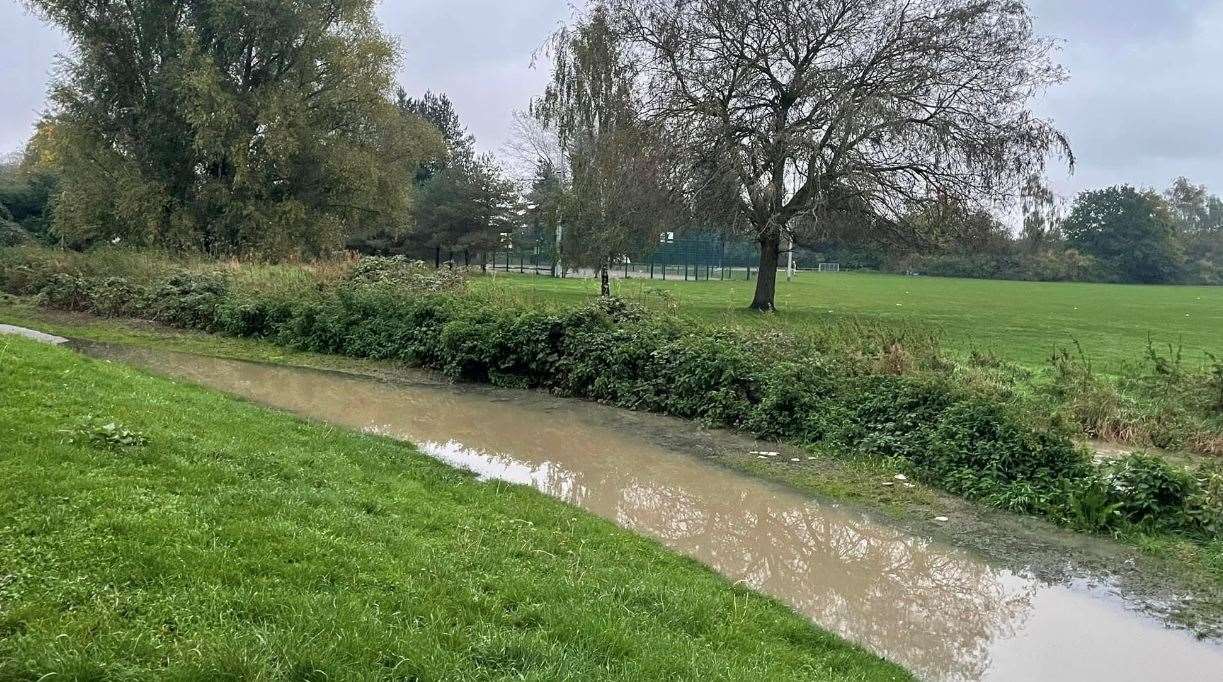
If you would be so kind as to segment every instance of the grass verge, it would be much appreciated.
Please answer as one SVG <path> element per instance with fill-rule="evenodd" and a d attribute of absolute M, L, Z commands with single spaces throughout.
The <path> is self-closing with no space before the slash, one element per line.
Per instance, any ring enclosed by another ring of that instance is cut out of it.
<path fill-rule="evenodd" d="M 904 672 L 815 628 L 777 603 L 728 584 L 708 570 L 593 517 L 522 488 L 477 482 L 395 442 L 307 423 L 217 395 L 16 339 L 1 339 L 0 349 L 0 483 L 8 493 L 0 501 L 0 678 L 37 679 L 53 672 L 69 678 L 414 679 L 908 679 Z"/>

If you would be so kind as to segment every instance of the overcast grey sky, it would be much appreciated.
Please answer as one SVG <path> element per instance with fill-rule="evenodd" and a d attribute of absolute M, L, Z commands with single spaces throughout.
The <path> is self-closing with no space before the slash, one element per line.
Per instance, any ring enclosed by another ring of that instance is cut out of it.
<path fill-rule="evenodd" d="M 1064 41 L 1060 59 L 1073 79 L 1035 104 L 1037 111 L 1052 118 L 1069 136 L 1081 163 L 1075 175 L 1052 173 L 1055 183 L 1063 193 L 1124 182 L 1165 188 L 1176 175 L 1185 175 L 1223 194 L 1223 0 L 1031 0 L 1039 31 Z M 546 68 L 531 70 L 531 54 L 567 15 L 567 0 L 384 0 L 379 12 L 388 30 L 400 38 L 406 54 L 400 81 L 414 94 L 429 89 L 448 93 L 483 150 L 497 151 L 507 134 L 511 110 L 524 108 L 546 79 Z M 67 48 L 61 36 L 24 11 L 19 0 L 0 0 L 0 153 L 20 148 L 42 109 L 46 84 L 55 54 Z"/>

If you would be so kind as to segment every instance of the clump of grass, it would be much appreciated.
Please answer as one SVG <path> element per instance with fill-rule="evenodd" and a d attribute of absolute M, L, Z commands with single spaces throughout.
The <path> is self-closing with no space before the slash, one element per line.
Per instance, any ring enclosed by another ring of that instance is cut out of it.
<path fill-rule="evenodd" d="M 1049 373 L 1037 388 L 1052 400 L 1052 407 L 1077 431 L 1097 440 L 1137 446 L 1179 449 L 1210 455 L 1219 454 L 1223 427 L 1216 401 L 1215 366 L 1192 367 L 1186 360 L 1182 347 L 1169 345 L 1165 351 L 1149 341 L 1142 362 L 1123 365 L 1120 374 L 1111 376 L 1098 373 L 1077 341 L 1075 352 L 1061 348 L 1052 358 Z"/>

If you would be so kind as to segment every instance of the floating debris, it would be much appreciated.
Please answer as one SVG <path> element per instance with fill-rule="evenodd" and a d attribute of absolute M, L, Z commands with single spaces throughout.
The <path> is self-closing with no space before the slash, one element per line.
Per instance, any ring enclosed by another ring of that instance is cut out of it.
<path fill-rule="evenodd" d="M 898 474 L 893 478 L 897 481 L 907 481 L 909 480 L 907 476 L 903 474 Z"/>
<path fill-rule="evenodd" d="M 948 522 L 951 520 L 947 517 L 943 516 L 938 516 L 940 517 L 935 517 L 934 521 L 942 523 Z"/>

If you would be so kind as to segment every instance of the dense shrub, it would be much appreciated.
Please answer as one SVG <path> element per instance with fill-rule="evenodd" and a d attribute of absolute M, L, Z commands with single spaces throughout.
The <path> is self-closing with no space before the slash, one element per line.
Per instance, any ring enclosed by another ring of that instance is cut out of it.
<path fill-rule="evenodd" d="M 1077 430 L 1092 438 L 1140 446 L 1187 449 L 1204 454 L 1223 454 L 1223 408 L 1223 365 L 1212 357 L 1209 363 L 1190 367 L 1179 348 L 1160 349 L 1149 343 L 1147 353 L 1142 362 L 1123 365 L 1118 376 L 1108 376 L 1095 372 L 1080 348 L 1077 352 L 1061 350 L 1056 353 L 1043 380 L 1036 382 L 1038 392 L 1049 399 L 1050 407 Z"/>
<path fill-rule="evenodd" d="M 154 319 L 173 326 L 214 332 L 220 328 L 220 311 L 229 286 L 223 274 L 211 272 L 181 272 L 173 275 L 153 291 L 151 306 Z"/>
<path fill-rule="evenodd" d="M 39 301 L 42 305 L 65 310 L 80 311 L 88 311 L 92 309 L 92 295 L 91 282 L 77 276 L 65 273 L 53 273 L 42 285 L 38 291 Z"/>
<path fill-rule="evenodd" d="M 118 277 L 111 277 L 94 282 L 90 288 L 90 305 L 91 311 L 102 315 L 117 316 L 138 315 L 147 310 L 149 305 L 149 294 L 143 287 L 133 284 L 124 278 Z"/>
<path fill-rule="evenodd" d="M 763 438 L 785 440 L 884 457 L 906 463 L 915 476 L 953 492 L 1003 509 L 1040 514 L 1089 530 L 1108 530 L 1127 523 L 1201 534 L 1217 533 L 1223 508 L 1218 478 L 1198 478 L 1151 458 L 1133 458 L 1106 470 L 1098 467 L 1062 431 L 1040 425 L 1016 407 L 968 389 L 949 372 L 911 372 L 906 366 L 916 361 L 896 338 L 876 333 L 872 342 L 892 349 L 866 358 L 862 347 L 831 337 L 803 337 L 734 329 L 694 330 L 638 305 L 610 298 L 560 312 L 513 305 L 465 292 L 459 276 L 425 271 L 403 259 L 369 259 L 355 264 L 347 274 L 310 287 L 237 286 L 232 271 L 185 269 L 143 282 L 78 274 L 52 258 L 0 262 L 0 284 L 19 294 L 36 287 L 45 305 L 104 314 L 141 315 L 179 327 L 266 338 L 297 349 L 403 362 L 436 369 L 455 379 L 543 389 L 615 405 L 701 420 L 710 425 L 741 429 Z M 1099 378 L 1067 355 L 1052 389 L 1070 395 L 1099 388 Z M 1167 387 L 1177 371 L 1157 362 L 1159 379 L 1150 390 L 1178 394 Z M 924 366 L 937 366 L 932 353 L 919 351 Z"/>
<path fill-rule="evenodd" d="M 22 227 L 16 223 L 6 220 L 2 214 L 0 214 L 0 247 L 15 247 L 33 242 L 33 237 Z"/>
<path fill-rule="evenodd" d="M 1187 512 L 1189 501 L 1197 492 L 1198 481 L 1187 472 L 1172 466 L 1161 458 L 1148 455 L 1132 455 L 1112 465 L 1108 478 L 1117 498 L 1119 512 L 1132 522 L 1140 524 L 1160 524 L 1183 516 Z"/>
<path fill-rule="evenodd" d="M 428 266 L 422 261 L 410 260 L 402 256 L 386 257 L 372 256 L 363 258 L 355 263 L 349 273 L 349 281 L 359 284 L 388 284 L 398 286 L 410 291 L 421 292 L 439 292 L 460 289 L 466 284 L 467 275 L 463 269 L 444 268 L 436 269 Z"/>

